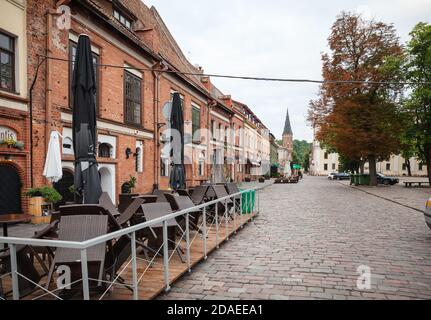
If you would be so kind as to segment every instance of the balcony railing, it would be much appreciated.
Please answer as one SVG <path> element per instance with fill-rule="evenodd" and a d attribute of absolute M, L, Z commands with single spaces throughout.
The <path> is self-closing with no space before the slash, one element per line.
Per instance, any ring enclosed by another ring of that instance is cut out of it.
<path fill-rule="evenodd" d="M 253 214 L 257 215 L 260 211 L 260 193 L 265 186 L 252 188 L 224 197 L 211 201 L 155 219 L 100 236 L 83 242 L 7 237 L 0 237 L 0 244 L 8 244 L 10 252 L 10 273 L 12 280 L 12 295 L 14 300 L 20 300 L 19 277 L 30 280 L 18 272 L 17 259 L 17 247 L 22 245 L 35 247 L 76 249 L 80 251 L 80 261 L 82 278 L 73 283 L 82 282 L 82 296 L 85 301 L 90 299 L 89 281 L 99 281 L 89 278 L 89 272 L 87 260 L 87 250 L 93 247 L 124 236 L 129 236 L 131 240 L 131 257 L 118 276 L 110 281 L 105 281 L 109 286 L 100 299 L 116 284 L 125 268 L 131 265 L 132 283 L 128 285 L 133 291 L 132 299 L 139 300 L 139 282 L 154 262 L 155 257 L 148 264 L 143 273 L 138 277 L 137 257 L 136 248 L 136 233 L 146 228 L 162 224 L 163 234 L 163 243 L 159 250 L 163 249 L 163 277 L 165 285 L 165 290 L 169 290 L 171 285 L 169 264 L 174 252 L 169 256 L 168 240 L 168 221 L 183 216 L 185 220 L 185 231 L 179 242 L 185 237 L 187 268 L 191 271 L 191 257 L 190 252 L 191 246 L 197 235 L 201 233 L 204 259 L 206 259 L 208 251 L 207 237 L 213 224 L 215 225 L 215 244 L 218 249 L 220 242 L 220 231 L 224 219 L 225 237 L 229 240 L 229 216 L 233 214 L 233 228 L 236 232 L 239 223 L 243 227 L 245 216 L 242 208 L 255 208 L 249 219 L 253 220 Z M 198 211 L 202 209 L 202 223 L 192 239 L 189 224 L 189 213 Z M 49 283 L 46 287 L 38 284 L 34 284 L 44 293 L 36 298 L 47 296 L 62 299 L 55 293 L 63 288 L 48 291 Z M 208 227 L 207 218 L 207 211 L 210 206 L 215 206 L 215 220 Z M 234 205 L 239 198 L 239 206 L 233 205 L 233 212 L 228 213 L 228 199 L 233 200 Z M 224 209 L 223 218 L 219 217 L 218 211 L 221 204 Z M 251 199 L 252 190 L 255 194 L 255 200 Z M 0 278 L 6 276 L 1 274 Z M 181 244 L 177 243 L 177 247 Z"/>

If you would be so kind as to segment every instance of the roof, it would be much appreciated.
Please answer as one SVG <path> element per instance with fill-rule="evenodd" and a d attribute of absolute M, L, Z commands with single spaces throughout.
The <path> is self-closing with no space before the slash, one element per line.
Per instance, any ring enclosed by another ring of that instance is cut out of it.
<path fill-rule="evenodd" d="M 289 114 L 288 108 L 287 110 L 285 124 L 284 128 L 283 135 L 292 135 L 293 133 L 291 127 L 290 119 Z"/>
<path fill-rule="evenodd" d="M 95 13 L 106 22 L 116 29 L 119 32 L 124 35 L 136 45 L 145 51 L 151 57 L 156 60 L 160 60 L 154 51 L 137 36 L 132 32 L 128 29 L 123 26 L 120 22 L 113 18 L 111 13 L 106 11 L 97 1 L 91 0 L 79 0 L 77 2 L 85 6 L 93 12 Z"/>

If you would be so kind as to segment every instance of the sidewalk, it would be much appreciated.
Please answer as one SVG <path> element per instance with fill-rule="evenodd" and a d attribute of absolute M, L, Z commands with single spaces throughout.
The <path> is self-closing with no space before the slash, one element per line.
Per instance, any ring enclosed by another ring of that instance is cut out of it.
<path fill-rule="evenodd" d="M 426 202 L 431 196 L 431 188 L 406 188 L 402 182 L 406 178 L 402 177 L 404 178 L 400 178 L 400 184 L 392 186 L 388 186 L 380 185 L 376 187 L 362 186 L 350 186 L 350 181 L 340 181 L 340 183 L 365 192 L 403 205 L 417 210 L 424 211 Z M 413 178 L 407 180 L 411 181 L 424 181 L 424 178 Z"/>

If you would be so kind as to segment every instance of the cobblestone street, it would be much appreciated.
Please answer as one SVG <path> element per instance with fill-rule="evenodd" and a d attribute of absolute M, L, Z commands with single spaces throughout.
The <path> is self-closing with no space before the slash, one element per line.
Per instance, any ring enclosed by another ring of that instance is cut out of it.
<path fill-rule="evenodd" d="M 324 177 L 307 177 L 297 185 L 271 185 L 262 193 L 261 214 L 254 222 L 246 227 L 218 250 L 210 255 L 207 261 L 194 268 L 193 272 L 177 282 L 169 293 L 158 297 L 162 299 L 365 299 L 431 299 L 431 232 L 425 224 L 422 213 L 396 203 L 366 193 L 335 181 L 329 181 Z M 430 195 L 430 191 L 416 189 L 408 190 L 400 186 L 395 186 L 390 189 L 370 188 L 365 189 L 380 196 L 389 195 L 401 203 L 423 209 L 426 200 Z M 357 285 L 357 268 L 363 265 L 371 267 L 371 290 L 358 290 Z"/>

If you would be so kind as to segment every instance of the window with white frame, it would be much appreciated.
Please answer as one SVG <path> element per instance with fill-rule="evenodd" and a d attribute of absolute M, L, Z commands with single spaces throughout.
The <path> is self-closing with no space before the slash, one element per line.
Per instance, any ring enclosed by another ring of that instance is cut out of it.
<path fill-rule="evenodd" d="M 121 24 L 128 29 L 131 30 L 132 26 L 132 20 L 128 18 L 122 13 L 118 10 L 114 9 L 113 11 L 113 15 L 116 20 L 120 22 L 120 24 Z"/>
<path fill-rule="evenodd" d="M 136 172 L 141 173 L 143 172 L 143 166 L 144 146 L 142 141 L 137 141 L 136 144 L 136 150 L 135 155 L 136 157 L 135 162 L 136 160 L 135 168 Z"/>
<path fill-rule="evenodd" d="M 71 138 L 70 137 L 66 137 L 63 139 L 62 148 L 62 153 L 65 155 L 72 155 L 74 154 L 73 147 L 73 142 Z"/>
<path fill-rule="evenodd" d="M 160 162 L 161 160 L 160 167 L 160 175 L 163 177 L 168 177 L 169 175 L 169 158 L 165 157 L 161 157 Z"/>

